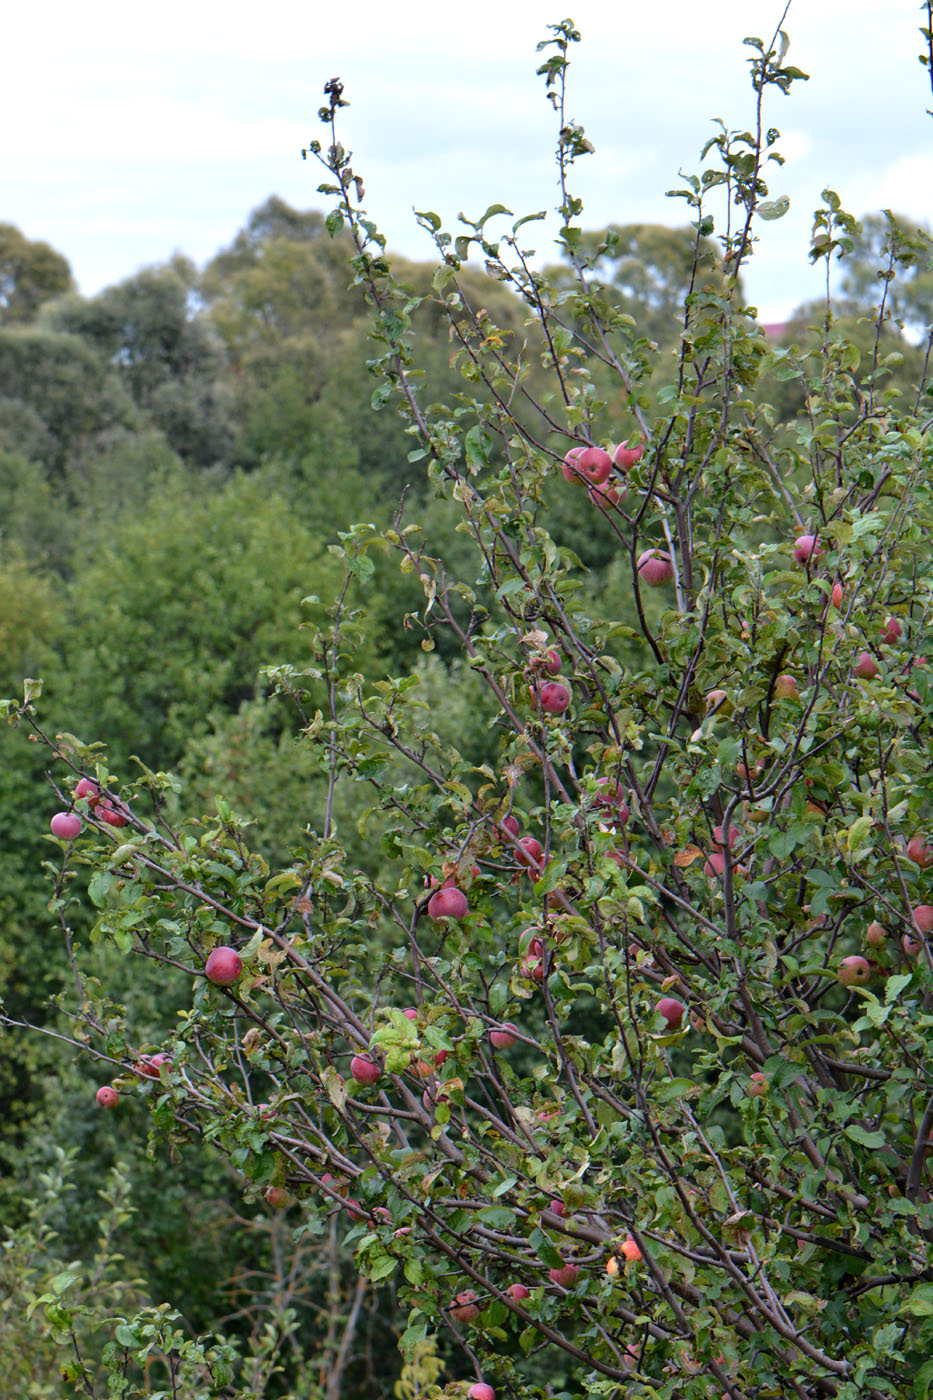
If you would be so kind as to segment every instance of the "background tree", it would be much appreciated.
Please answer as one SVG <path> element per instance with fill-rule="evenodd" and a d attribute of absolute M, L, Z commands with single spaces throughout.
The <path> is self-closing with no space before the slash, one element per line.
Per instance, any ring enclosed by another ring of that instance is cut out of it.
<path fill-rule="evenodd" d="M 13 225 L 0 222 L 0 325 L 32 321 L 43 303 L 71 290 L 73 282 L 70 266 L 66 259 L 45 242 L 29 240 Z"/>

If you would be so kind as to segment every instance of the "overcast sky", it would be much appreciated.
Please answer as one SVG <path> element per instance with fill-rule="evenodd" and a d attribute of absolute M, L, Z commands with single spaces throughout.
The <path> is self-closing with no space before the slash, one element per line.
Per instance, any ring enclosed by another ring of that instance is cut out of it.
<path fill-rule="evenodd" d="M 350 98 L 342 133 L 367 184 L 367 205 L 394 249 L 413 257 L 430 257 L 430 243 L 413 221 L 412 207 L 434 209 L 452 226 L 460 209 L 475 217 L 494 201 L 522 214 L 555 204 L 554 117 L 536 73 L 535 42 L 568 9 L 584 35 L 572 57 L 569 108 L 597 149 L 578 166 L 577 189 L 585 201 L 584 225 L 643 221 L 683 223 L 685 206 L 663 194 L 678 183 L 678 168 L 695 172 L 714 117 L 740 129 L 754 121 L 744 35 L 771 36 L 783 6 L 770 0 L 562 0 L 557 9 L 531 0 L 476 0 L 471 4 L 268 0 L 246 6 L 239 0 L 164 0 L 150 7 L 119 0 L 51 1 L 44 6 L 10 6 L 5 14 L 0 217 L 66 254 L 86 295 L 181 250 L 201 264 L 232 239 L 250 210 L 274 192 L 300 208 L 329 206 L 315 191 L 319 176 L 298 152 L 320 129 L 316 116 L 324 80 L 339 74 Z M 788 194 L 792 211 L 778 223 L 759 225 L 764 242 L 747 274 L 747 287 L 764 320 L 778 320 L 819 289 L 806 257 L 812 213 L 828 183 L 856 215 L 884 207 L 933 223 L 933 94 L 919 59 L 919 0 L 793 0 L 787 20 L 791 61 L 812 76 L 788 97 L 771 96 L 764 120 L 782 130 L 786 167 L 773 170 L 772 195 Z M 535 232 L 546 259 L 548 234 Z"/>

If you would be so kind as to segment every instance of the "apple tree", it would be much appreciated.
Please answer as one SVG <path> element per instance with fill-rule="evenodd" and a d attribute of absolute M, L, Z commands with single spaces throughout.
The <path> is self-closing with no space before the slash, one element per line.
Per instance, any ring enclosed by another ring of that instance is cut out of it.
<path fill-rule="evenodd" d="M 62 840 L 54 906 L 67 939 L 70 903 L 85 883 L 97 940 L 170 969 L 189 991 L 162 1043 L 139 1044 L 131 1018 L 74 959 L 77 993 L 70 1024 L 94 1082 L 150 1101 L 154 1134 L 178 1154 L 193 1137 L 210 1141 L 241 1175 L 244 1193 L 287 1213 L 300 1240 L 338 1226 L 361 1277 L 389 1291 L 407 1363 L 439 1357 L 414 1395 L 607 1397 L 926 1396 L 933 1376 L 931 1232 L 933 832 L 929 673 L 932 408 L 925 366 L 911 393 L 892 385 L 885 355 L 861 356 L 833 321 L 833 275 L 859 231 L 831 188 L 815 214 L 809 256 L 827 268 L 821 344 L 772 348 L 742 296 L 740 273 L 786 202 L 768 183 L 780 168 L 779 133 L 765 122 L 767 100 L 806 76 L 787 63 L 787 35 L 748 40 L 755 111 L 748 129 L 721 126 L 682 188 L 697 245 L 675 354 L 667 358 L 590 274 L 604 252 L 583 236 L 573 167 L 593 149 L 564 102 L 575 28 L 565 20 L 539 46 L 542 76 L 557 117 L 561 249 L 574 276 L 550 281 L 532 259 L 529 221 L 496 204 L 452 234 L 432 210 L 417 215 L 437 246 L 432 306 L 446 317 L 460 389 L 441 402 L 418 371 L 417 292 L 398 280 L 342 139 L 344 88 L 332 79 L 308 153 L 326 166 L 327 230 L 353 240 L 352 279 L 373 310 L 374 407 L 397 406 L 410 436 L 409 464 L 459 516 L 453 551 L 403 497 L 391 524 L 358 523 L 331 546 L 343 578 L 334 598 L 308 602 L 311 664 L 269 667 L 322 774 L 320 808 L 294 813 L 307 838 L 291 864 L 272 870 L 250 846 L 250 823 L 222 797 L 203 821 L 172 824 L 165 811 L 168 774 L 112 772 L 100 747 L 45 731 L 34 693 L 8 705 L 9 717 L 49 746 L 57 806 L 81 817 L 78 837 Z M 465 755 L 424 690 L 425 671 L 367 675 L 359 664 L 376 561 L 389 558 L 420 596 L 399 624 L 485 697 L 486 749 Z M 613 570 L 596 587 L 559 522 L 569 492 L 615 540 Z M 500 326 L 463 274 L 474 257 L 523 304 L 526 324 Z M 801 411 L 782 419 L 769 403 L 769 385 L 799 387 Z M 143 1330 L 121 1322 L 123 1354 L 143 1356 Z M 706 278 L 708 239 L 718 243 L 722 264 Z M 875 346 L 887 331 L 884 302 L 875 316 Z"/>

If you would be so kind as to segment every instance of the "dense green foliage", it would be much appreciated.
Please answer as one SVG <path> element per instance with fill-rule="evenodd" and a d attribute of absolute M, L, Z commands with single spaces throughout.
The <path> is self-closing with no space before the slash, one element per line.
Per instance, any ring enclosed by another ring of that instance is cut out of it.
<path fill-rule="evenodd" d="M 329 83 L 320 158 L 331 214 L 303 213 L 271 198 L 203 272 L 179 258 L 84 300 L 59 254 L 0 225 L 0 635 L 10 728 L 2 735 L 0 867 L 4 1225 L 0 1376 L 9 1394 L 320 1400 L 461 1396 L 481 1377 L 512 1396 L 926 1396 L 933 1376 L 928 1143 L 933 1128 L 929 681 L 931 236 L 892 215 L 858 224 L 829 189 L 814 219 L 810 258 L 826 262 L 827 296 L 769 342 L 745 302 L 740 274 L 782 204 L 766 188 L 780 133 L 763 125 L 761 102 L 804 76 L 786 64 L 786 38 L 752 44 L 756 121 L 714 139 L 684 189 L 689 225 L 584 230 L 571 179 L 590 142 L 563 110 L 573 26 L 565 21 L 544 41 L 541 72 L 558 115 L 562 264 L 536 272 L 528 223 L 498 205 L 453 235 L 425 210 L 438 255 L 430 266 L 389 259 L 331 123 L 343 91 Z M 603 492 L 581 480 L 566 452 L 626 439 Z M 243 963 L 227 986 L 203 975 L 212 949 L 235 947 Z M 49 834 L 50 814 L 74 809 L 84 827 L 75 841 Z M 110 810 L 75 792 L 79 777 L 108 790 Z M 640 566 L 645 550 L 670 560 L 659 582 Z M 110 1082 L 117 1107 L 94 1104 Z"/>

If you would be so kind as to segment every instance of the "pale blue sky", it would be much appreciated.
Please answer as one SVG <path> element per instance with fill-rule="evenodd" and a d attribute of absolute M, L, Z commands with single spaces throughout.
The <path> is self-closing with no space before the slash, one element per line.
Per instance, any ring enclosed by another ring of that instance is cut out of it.
<path fill-rule="evenodd" d="M 656 4 L 565 0 L 555 9 L 536 0 L 483 0 L 450 8 L 425 0 L 397 4 L 270 0 L 261 5 L 213 0 L 166 0 L 156 7 L 92 0 L 80 6 L 55 2 L 49 8 L 20 6 L 4 20 L 6 56 L 0 111 L 5 137 L 0 155 L 0 217 L 67 254 L 83 291 L 90 293 L 180 249 L 201 263 L 230 241 L 252 208 L 274 191 L 299 207 L 324 207 L 313 168 L 299 159 L 299 148 L 315 133 L 321 86 L 332 75 L 345 79 L 351 103 L 343 129 L 367 186 L 367 203 L 394 249 L 413 257 L 430 256 L 428 240 L 415 224 L 411 207 L 432 208 L 453 224 L 460 209 L 474 215 L 496 200 L 525 213 L 555 203 L 554 118 L 534 69 L 546 24 L 570 11 L 584 35 L 571 71 L 569 112 L 585 125 L 598 153 L 578 167 L 587 225 L 648 220 L 679 223 L 682 205 L 664 197 L 681 168 L 694 170 L 714 116 L 742 128 L 754 119 L 743 35 L 771 36 L 782 6 L 761 0 L 669 0 Z M 820 290 L 805 258 L 812 212 L 828 182 L 855 214 L 885 206 L 933 222 L 933 94 L 919 61 L 921 10 L 916 0 L 794 0 L 786 24 L 792 40 L 789 60 L 812 75 L 790 98 L 771 97 L 765 120 L 782 130 L 788 165 L 772 181 L 773 194 L 789 194 L 792 212 L 780 223 L 760 226 L 765 241 L 746 282 L 766 321 L 782 319 L 795 304 Z"/>

